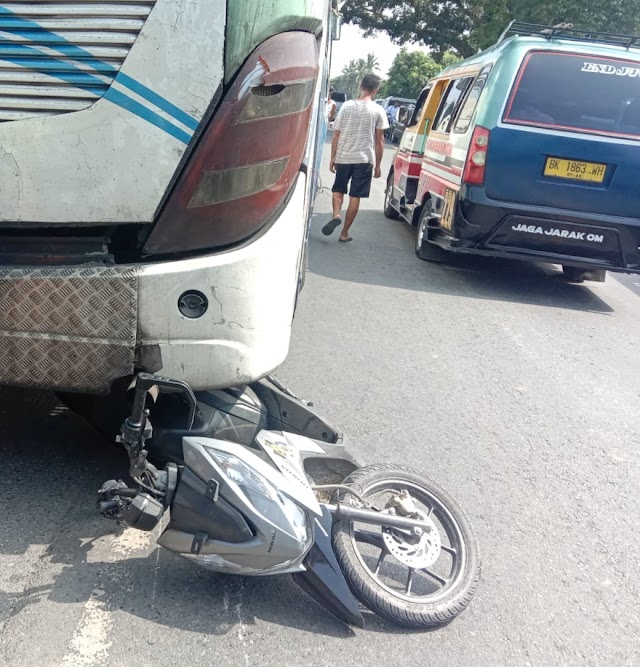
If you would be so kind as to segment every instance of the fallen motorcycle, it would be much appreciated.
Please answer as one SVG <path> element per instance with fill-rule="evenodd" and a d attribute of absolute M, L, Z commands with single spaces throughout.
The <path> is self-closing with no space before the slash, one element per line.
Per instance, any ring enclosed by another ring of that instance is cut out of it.
<path fill-rule="evenodd" d="M 425 628 L 446 624 L 466 608 L 475 593 L 480 574 L 478 547 L 468 520 L 453 498 L 428 478 L 401 466 L 382 464 L 362 467 L 344 443 L 342 435 L 272 377 L 245 388 L 196 394 L 183 382 L 141 373 L 136 378 L 131 415 L 124 421 L 119 439 L 128 452 L 134 488 L 112 479 L 99 490 L 98 505 L 102 515 L 146 532 L 157 528 L 166 510 L 170 510 L 169 521 L 157 542 L 163 547 L 211 570 L 242 575 L 292 574 L 297 584 L 342 622 L 360 627 L 365 624 L 358 601 L 379 616 L 406 627 Z M 162 393 L 171 399 L 160 410 L 154 403 Z M 150 461 L 168 461 L 162 471 Z M 175 428 L 177 418 L 183 418 L 185 427 Z"/>

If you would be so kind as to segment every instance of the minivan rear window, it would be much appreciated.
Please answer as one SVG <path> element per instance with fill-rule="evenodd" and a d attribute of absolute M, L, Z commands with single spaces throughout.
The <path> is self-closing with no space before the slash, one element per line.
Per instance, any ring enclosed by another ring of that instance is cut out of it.
<path fill-rule="evenodd" d="M 624 137 L 640 138 L 640 63 L 621 59 L 596 57 L 586 54 L 547 52 L 533 52 L 525 59 L 513 89 L 504 117 L 505 122 L 564 130 Z"/>
<path fill-rule="evenodd" d="M 333 92 L 331 96 L 331 99 L 336 102 L 342 102 L 342 103 L 346 102 L 346 94 L 342 92 Z"/>

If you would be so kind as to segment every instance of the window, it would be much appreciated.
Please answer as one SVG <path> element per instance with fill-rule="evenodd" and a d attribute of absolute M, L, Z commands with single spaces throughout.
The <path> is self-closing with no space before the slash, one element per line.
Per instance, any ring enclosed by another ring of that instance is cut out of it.
<path fill-rule="evenodd" d="M 588 54 L 574 54 L 547 52 L 535 52 L 530 54 L 524 62 L 508 103 L 504 122 L 596 134 L 640 137 L 640 63 L 621 59 L 596 57 Z"/>
<path fill-rule="evenodd" d="M 420 94 L 416 103 L 416 106 L 411 119 L 409 123 L 409 127 L 417 125 L 419 121 L 427 101 L 429 94 L 431 90 L 431 85 L 423 90 Z"/>
<path fill-rule="evenodd" d="M 461 108 L 454 126 L 454 132 L 463 134 L 467 132 L 476 109 L 486 81 L 491 70 L 491 65 L 482 70 L 469 92 Z"/>
<path fill-rule="evenodd" d="M 440 106 L 434 122 L 434 132 L 443 133 L 449 133 L 459 105 L 468 87 L 473 80 L 473 76 L 465 78 L 453 80 L 450 84 Z"/>

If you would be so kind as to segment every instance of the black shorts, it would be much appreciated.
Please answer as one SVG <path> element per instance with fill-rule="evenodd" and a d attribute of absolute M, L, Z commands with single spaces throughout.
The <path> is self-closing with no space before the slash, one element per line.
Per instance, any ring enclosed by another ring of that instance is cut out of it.
<path fill-rule="evenodd" d="M 373 174 L 373 165 L 369 163 L 362 163 L 358 164 L 336 164 L 336 176 L 334 185 L 331 191 L 346 194 L 350 180 L 351 183 L 349 193 L 350 197 L 363 198 L 368 198 L 370 193 L 371 185 Z"/>

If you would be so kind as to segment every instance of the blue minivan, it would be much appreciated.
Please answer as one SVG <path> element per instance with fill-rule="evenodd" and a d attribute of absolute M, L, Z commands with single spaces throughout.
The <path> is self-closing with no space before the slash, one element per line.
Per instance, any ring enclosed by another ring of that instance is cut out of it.
<path fill-rule="evenodd" d="M 444 251 L 559 263 L 570 280 L 604 280 L 606 271 L 640 273 L 640 37 L 580 32 L 564 25 L 560 28 L 513 23 L 494 47 L 445 70 L 424 89 L 388 177 L 385 215 L 416 225 L 416 253 L 423 259 L 442 260 Z M 421 168 L 406 168 L 418 162 Z"/>

